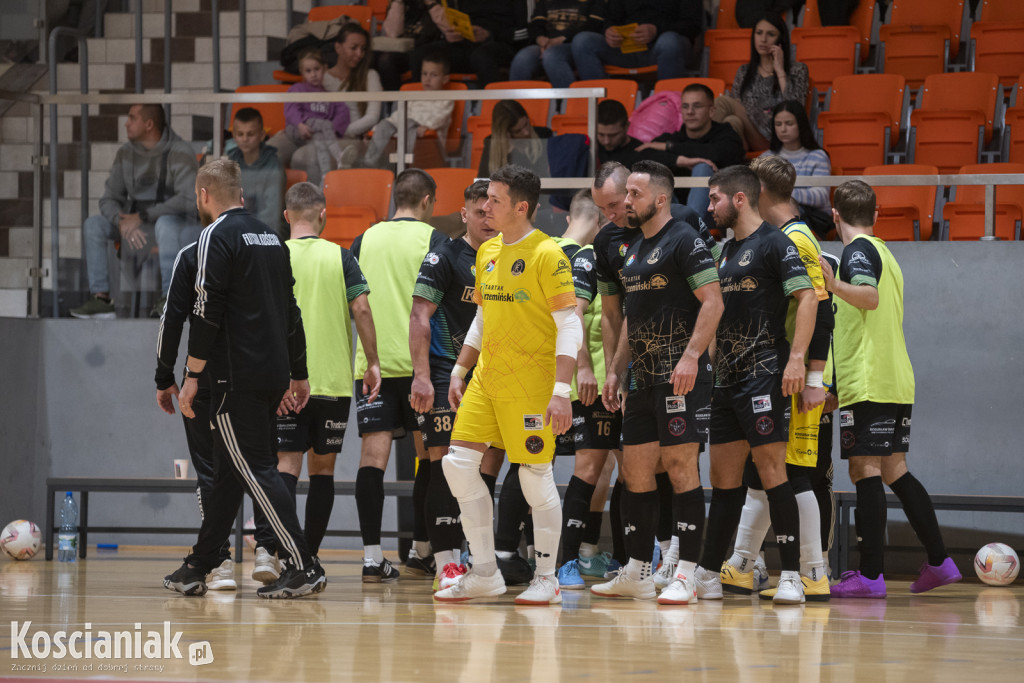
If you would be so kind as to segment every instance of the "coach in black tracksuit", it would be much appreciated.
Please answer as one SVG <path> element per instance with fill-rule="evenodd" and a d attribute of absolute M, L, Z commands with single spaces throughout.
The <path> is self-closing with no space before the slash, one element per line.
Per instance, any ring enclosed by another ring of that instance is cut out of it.
<path fill-rule="evenodd" d="M 182 570 L 196 569 L 209 572 L 214 566 L 240 504 L 244 486 L 263 510 L 278 541 L 278 552 L 288 565 L 276 583 L 258 589 L 260 597 L 294 597 L 322 590 L 325 583 L 323 571 L 308 551 L 293 502 L 277 470 L 275 414 L 281 403 L 298 413 L 310 396 L 305 361 L 305 340 L 300 313 L 292 292 L 293 281 L 288 253 L 275 232 L 242 209 L 240 172 L 237 163 L 222 159 L 201 167 L 196 180 L 197 204 L 205 227 L 198 243 L 195 304 L 190 329 L 186 376 L 178 401 L 184 416 L 193 417 L 192 401 L 197 389 L 197 376 L 207 376 L 211 389 L 211 420 L 214 430 L 215 480 L 211 500 L 196 543 Z M 168 587 L 180 590 L 173 579 Z"/>

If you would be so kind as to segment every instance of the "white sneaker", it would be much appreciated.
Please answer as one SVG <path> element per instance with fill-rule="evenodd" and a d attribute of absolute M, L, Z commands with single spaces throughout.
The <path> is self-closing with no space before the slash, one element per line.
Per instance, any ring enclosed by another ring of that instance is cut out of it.
<path fill-rule="evenodd" d="M 457 583 L 450 587 L 433 594 L 434 599 L 440 602 L 460 602 L 483 597 L 495 597 L 504 594 L 507 590 L 501 572 L 497 570 L 491 577 L 483 577 L 470 570 Z"/>
<path fill-rule="evenodd" d="M 666 560 L 662 562 L 660 569 L 652 575 L 653 580 L 656 587 L 660 589 L 665 587 L 673 581 L 676 571 L 677 563 Z"/>
<path fill-rule="evenodd" d="M 723 591 L 719 572 L 706 569 L 702 567 L 698 566 L 694 574 L 693 583 L 695 584 L 696 594 L 699 599 L 712 600 L 719 600 L 723 599 Z"/>
<path fill-rule="evenodd" d="M 265 585 L 275 582 L 279 577 L 281 568 L 280 563 L 276 556 L 272 555 L 264 548 L 258 546 L 255 550 L 255 562 L 251 578 Z"/>
<path fill-rule="evenodd" d="M 531 605 L 545 605 L 561 603 L 562 597 L 558 580 L 555 575 L 541 575 L 537 574 L 526 589 L 514 599 L 516 604 Z"/>
<path fill-rule="evenodd" d="M 693 579 L 679 574 L 677 574 L 673 579 L 661 592 L 658 598 L 658 604 L 677 605 L 694 604 L 698 602 L 697 594 Z"/>
<path fill-rule="evenodd" d="M 655 584 L 651 577 L 639 580 L 634 579 L 623 569 L 610 581 L 592 586 L 590 590 L 592 594 L 602 597 L 615 598 L 631 598 L 641 600 L 649 600 L 656 597 Z"/>
<path fill-rule="evenodd" d="M 799 573 L 794 571 L 783 571 L 780 577 L 776 592 L 773 598 L 773 604 L 801 604 L 805 602 L 803 586 Z"/>
<path fill-rule="evenodd" d="M 237 584 L 234 578 L 234 565 L 232 559 L 226 559 L 217 567 L 213 569 L 207 577 L 206 584 L 208 590 L 218 590 L 229 591 L 237 589 Z"/>
<path fill-rule="evenodd" d="M 762 556 L 759 554 L 755 561 L 753 571 L 753 592 L 758 592 L 770 588 L 770 575 Z"/>

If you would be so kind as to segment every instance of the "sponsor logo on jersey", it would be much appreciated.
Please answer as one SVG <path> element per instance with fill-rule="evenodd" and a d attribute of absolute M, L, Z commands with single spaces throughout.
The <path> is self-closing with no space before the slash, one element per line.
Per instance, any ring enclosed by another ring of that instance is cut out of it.
<path fill-rule="evenodd" d="M 514 301 L 520 303 L 530 302 L 531 298 L 528 290 L 524 289 L 518 289 L 514 292 L 513 297 Z"/>
<path fill-rule="evenodd" d="M 752 398 L 752 411 L 755 413 L 768 412 L 772 410 L 771 395 L 763 395 L 761 396 L 756 396 Z"/>
<path fill-rule="evenodd" d="M 694 240 L 694 250 L 701 249 L 707 249 L 706 244 L 703 239 L 699 238 Z"/>
<path fill-rule="evenodd" d="M 280 246 L 280 241 L 277 235 L 269 233 L 244 233 L 242 236 L 243 240 L 247 246 Z"/>
<path fill-rule="evenodd" d="M 791 258 L 799 258 L 799 252 L 795 246 L 788 246 L 783 260 L 787 260 Z"/>
<path fill-rule="evenodd" d="M 543 415 L 537 414 L 523 415 L 524 426 L 524 430 L 533 431 L 539 431 L 543 430 Z"/>
<path fill-rule="evenodd" d="M 750 264 L 752 260 L 753 255 L 753 251 L 751 249 L 747 249 L 741 256 L 738 262 L 739 265 L 744 267 Z"/>
<path fill-rule="evenodd" d="M 439 262 L 440 258 L 437 254 L 432 252 L 428 252 L 425 257 L 424 261 L 432 265 L 436 265 Z"/>
<path fill-rule="evenodd" d="M 629 243 L 624 243 L 619 246 L 618 252 L 620 257 L 625 255 L 629 247 Z"/>
<path fill-rule="evenodd" d="M 485 267 L 485 271 L 489 273 L 493 271 L 496 265 L 496 261 L 492 258 L 487 264 Z"/>
<path fill-rule="evenodd" d="M 685 396 L 668 396 L 665 400 L 665 409 L 666 413 L 678 413 L 686 411 L 686 405 Z"/>
<path fill-rule="evenodd" d="M 528 452 L 535 455 L 540 453 L 544 448 L 544 441 L 541 437 L 533 435 L 535 436 L 529 436 L 525 441 L 525 447 Z"/>
<path fill-rule="evenodd" d="M 472 303 L 475 289 L 471 286 L 465 286 L 461 298 L 461 302 Z"/>
<path fill-rule="evenodd" d="M 650 280 L 650 289 L 662 289 L 667 287 L 669 281 L 668 278 L 660 274 L 658 274 L 653 276 Z"/>
<path fill-rule="evenodd" d="M 476 276 L 476 268 L 475 264 L 470 267 L 470 271 L 473 277 L 475 278 Z"/>
<path fill-rule="evenodd" d="M 686 422 L 684 418 L 680 417 L 673 417 L 668 422 L 668 429 L 671 435 L 678 437 L 684 434 L 686 430 Z"/>
<path fill-rule="evenodd" d="M 522 274 L 525 270 L 525 261 L 522 259 L 517 259 L 513 264 L 511 268 L 511 274 L 514 276 L 518 276 Z"/>
<path fill-rule="evenodd" d="M 850 427 L 854 426 L 854 416 L 853 411 L 845 410 L 840 412 L 840 427 Z"/>
<path fill-rule="evenodd" d="M 738 287 L 743 291 L 752 291 L 756 290 L 758 286 L 758 282 L 756 278 L 750 277 L 744 277 L 740 282 Z"/>
<path fill-rule="evenodd" d="M 563 273 L 567 273 L 571 271 L 569 262 L 565 259 L 560 259 L 557 265 L 556 269 L 552 275 L 556 276 Z"/>
<path fill-rule="evenodd" d="M 625 266 L 628 267 L 634 263 L 636 259 L 636 254 L 631 254 L 625 263 Z"/>
<path fill-rule="evenodd" d="M 755 424 L 755 428 L 758 434 L 765 436 L 772 434 L 774 430 L 774 423 L 771 417 L 763 416 L 758 418 Z"/>
<path fill-rule="evenodd" d="M 660 247 L 656 247 L 649 255 L 646 261 L 647 263 L 652 265 L 656 263 L 659 259 L 662 253 Z"/>
<path fill-rule="evenodd" d="M 866 267 L 870 267 L 870 262 L 864 253 L 860 251 L 856 251 L 850 256 L 849 263 L 852 264 L 860 264 Z"/>

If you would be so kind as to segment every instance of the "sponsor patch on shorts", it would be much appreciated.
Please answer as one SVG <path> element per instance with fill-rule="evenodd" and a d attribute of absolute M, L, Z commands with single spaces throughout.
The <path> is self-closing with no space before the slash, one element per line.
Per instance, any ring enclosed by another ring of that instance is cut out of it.
<path fill-rule="evenodd" d="M 752 409 L 754 413 L 770 412 L 772 410 L 771 397 L 770 395 L 764 395 L 762 396 L 756 396 L 752 398 Z"/>
<path fill-rule="evenodd" d="M 532 454 L 539 454 L 544 448 L 544 442 L 542 438 L 537 436 L 529 436 L 524 443 L 527 451 Z"/>
<path fill-rule="evenodd" d="M 680 417 L 673 417 L 668 422 L 668 429 L 671 434 L 676 437 L 681 436 L 686 432 L 686 422 L 684 418 Z"/>
<path fill-rule="evenodd" d="M 850 427 L 854 426 L 854 416 L 853 411 L 847 410 L 843 411 L 840 411 L 840 427 Z"/>
<path fill-rule="evenodd" d="M 665 399 L 665 409 L 666 413 L 678 413 L 686 411 L 686 403 L 685 396 L 667 396 Z"/>
<path fill-rule="evenodd" d="M 538 414 L 523 415 L 524 425 L 524 430 L 535 431 L 543 430 L 543 416 Z"/>
<path fill-rule="evenodd" d="M 849 430 L 841 430 L 841 444 L 844 449 L 849 449 L 853 448 L 856 442 L 855 436 L 853 432 Z"/>
<path fill-rule="evenodd" d="M 755 426 L 757 433 L 763 436 L 767 436 L 773 433 L 774 429 L 774 422 L 771 417 L 763 416 L 756 420 Z"/>

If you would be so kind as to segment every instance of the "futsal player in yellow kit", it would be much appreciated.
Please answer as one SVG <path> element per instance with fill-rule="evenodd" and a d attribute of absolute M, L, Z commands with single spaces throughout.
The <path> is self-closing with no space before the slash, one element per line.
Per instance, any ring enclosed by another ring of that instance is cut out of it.
<path fill-rule="evenodd" d="M 540 195 L 540 179 L 528 170 L 511 164 L 491 175 L 485 211 L 489 225 L 502 233 L 484 243 L 477 252 L 474 300 L 479 307 L 452 373 L 448 400 L 457 411 L 449 453 L 443 458 L 443 469 L 453 494 L 459 500 L 463 530 L 474 556 L 473 568 L 456 584 L 434 594 L 435 601 L 452 602 L 502 595 L 507 589 L 494 557 L 493 501 L 480 473 L 481 456 L 490 444 L 502 443 L 511 462 L 520 463 L 519 474 L 523 493 L 533 512 L 537 572 L 529 587 L 515 599 L 519 604 L 550 604 L 562 601 L 555 572 L 561 524 L 561 505 L 551 469 L 556 436 L 571 428 L 570 384 L 584 333 L 575 312 L 575 292 L 570 265 L 563 251 L 550 237 L 532 227 L 529 219 Z M 463 378 L 476 365 L 468 389 Z"/>

